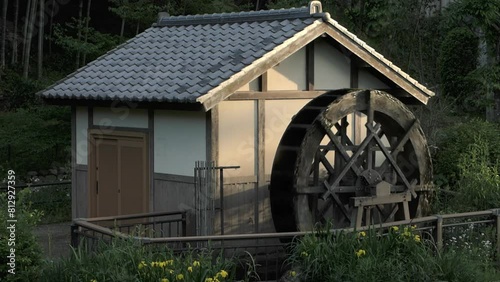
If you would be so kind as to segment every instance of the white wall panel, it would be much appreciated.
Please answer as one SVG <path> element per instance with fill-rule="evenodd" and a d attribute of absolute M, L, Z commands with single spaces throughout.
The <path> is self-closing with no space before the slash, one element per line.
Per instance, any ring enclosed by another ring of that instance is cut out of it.
<path fill-rule="evenodd" d="M 224 101 L 219 104 L 219 160 L 218 165 L 224 166 L 233 165 L 238 165 L 242 167 L 237 170 L 228 170 L 224 172 L 224 176 L 249 176 L 256 175 L 256 137 L 257 127 L 256 114 L 257 108 L 256 101 Z"/>
<path fill-rule="evenodd" d="M 265 137 L 264 135 L 265 143 L 265 173 L 270 175 L 273 162 L 277 147 L 286 128 L 290 122 L 292 117 L 310 100 L 306 99 L 299 100 L 266 100 L 265 105 Z"/>
<path fill-rule="evenodd" d="M 165 173 L 189 176 L 193 176 L 193 172 L 195 161 L 206 160 L 206 129 L 205 112 L 176 111 L 156 110 L 154 116 L 154 168 L 156 173 Z"/>
<path fill-rule="evenodd" d="M 76 164 L 87 165 L 88 139 L 87 140 L 88 134 L 88 107 L 77 107 L 76 110 L 76 148 L 71 148 L 74 150 L 76 149 Z"/>
<path fill-rule="evenodd" d="M 258 91 L 259 89 L 259 78 L 257 78 L 251 81 L 251 82 L 246 84 L 241 87 L 236 91 Z"/>
<path fill-rule="evenodd" d="M 366 70 L 362 69 L 360 69 L 358 75 L 358 82 L 359 88 L 374 89 L 385 89 L 389 88 L 386 84 L 381 81 Z"/>
<path fill-rule="evenodd" d="M 314 81 L 315 89 L 322 90 L 326 90 L 348 88 L 350 87 L 350 59 L 344 55 L 334 47 L 324 40 L 315 40 L 314 57 Z"/>
<path fill-rule="evenodd" d="M 305 48 L 303 48 L 298 51 L 271 69 L 268 70 L 268 90 L 306 90 L 306 55 Z"/>
<path fill-rule="evenodd" d="M 98 107 L 94 108 L 94 112 L 93 121 L 94 125 L 102 127 L 107 129 L 115 127 L 147 128 L 148 128 L 148 113 L 146 109 L 131 109 L 124 107 Z"/>

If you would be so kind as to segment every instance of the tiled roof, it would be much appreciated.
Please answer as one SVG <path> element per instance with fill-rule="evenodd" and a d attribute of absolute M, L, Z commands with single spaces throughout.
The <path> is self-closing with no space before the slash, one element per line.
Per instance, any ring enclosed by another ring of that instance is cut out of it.
<path fill-rule="evenodd" d="M 243 84 L 253 79 L 315 38 L 325 33 L 331 36 L 424 104 L 435 94 L 415 80 L 331 18 L 329 14 L 321 12 L 321 4 L 317 1 L 312 1 L 309 8 L 288 9 L 234 13 L 169 17 L 160 19 L 157 24 L 80 69 L 71 75 L 39 93 L 44 99 L 87 100 L 121 100 L 155 102 L 199 102 L 208 110 L 220 101 L 228 97 Z"/>
<path fill-rule="evenodd" d="M 231 77 L 318 19 L 310 15 L 308 8 L 220 14 L 170 17 L 161 19 L 159 23 L 114 49 L 40 93 L 44 99 L 116 100 L 192 102 Z"/>

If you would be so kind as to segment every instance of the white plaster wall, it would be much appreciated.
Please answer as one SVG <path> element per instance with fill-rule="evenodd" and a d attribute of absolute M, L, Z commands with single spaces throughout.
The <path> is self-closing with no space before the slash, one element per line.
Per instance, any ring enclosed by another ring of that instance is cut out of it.
<path fill-rule="evenodd" d="M 93 121 L 94 125 L 102 127 L 108 129 L 115 127 L 147 128 L 148 128 L 148 113 L 146 109 L 131 109 L 123 107 L 97 107 L 92 111 L 94 112 Z"/>
<path fill-rule="evenodd" d="M 193 176 L 193 170 L 196 161 L 206 160 L 206 129 L 205 112 L 200 112 L 178 111 L 156 110 L 154 114 L 154 169 L 156 173 L 165 173 L 189 176 Z"/>
<path fill-rule="evenodd" d="M 265 173 L 270 175 L 277 147 L 286 128 L 290 122 L 292 118 L 304 105 L 310 101 L 309 99 L 301 99 L 299 100 L 266 100 L 265 105 L 265 137 L 264 135 L 265 143 Z"/>
<path fill-rule="evenodd" d="M 259 89 L 259 78 L 257 78 L 251 81 L 251 82 L 244 85 L 237 90 L 238 91 L 258 91 Z"/>
<path fill-rule="evenodd" d="M 271 69 L 268 70 L 268 90 L 306 90 L 306 52 L 304 47 Z"/>
<path fill-rule="evenodd" d="M 314 81 L 315 89 L 322 90 L 326 90 L 348 88 L 350 87 L 350 59 L 344 55 L 334 47 L 327 42 L 321 39 L 314 41 Z"/>
<path fill-rule="evenodd" d="M 88 141 L 88 107 L 76 107 L 76 148 L 72 148 L 76 151 L 76 164 L 87 165 L 87 155 L 88 149 L 87 151 Z"/>
<path fill-rule="evenodd" d="M 224 101 L 219 104 L 219 158 L 218 165 L 224 166 L 235 165 L 239 165 L 241 168 L 237 170 L 225 170 L 224 175 L 229 177 L 234 176 L 251 176 L 256 175 L 256 141 L 257 123 L 256 118 L 257 106 L 256 101 Z"/>
<path fill-rule="evenodd" d="M 362 69 L 360 69 L 358 73 L 358 88 L 375 89 L 385 89 L 389 88 L 386 84 L 381 81 L 366 70 Z"/>

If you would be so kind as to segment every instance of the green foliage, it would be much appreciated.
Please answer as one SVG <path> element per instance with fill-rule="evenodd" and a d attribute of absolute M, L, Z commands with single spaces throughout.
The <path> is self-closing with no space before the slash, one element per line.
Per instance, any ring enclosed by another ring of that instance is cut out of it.
<path fill-rule="evenodd" d="M 0 112 L 0 159 L 3 161 L 0 164 L 0 175 L 4 176 L 7 169 L 13 169 L 18 175 L 22 175 L 28 171 L 33 170 L 47 169 L 56 166 L 63 166 L 68 162 L 70 155 L 70 142 L 71 136 L 70 113 L 70 109 L 65 107 L 49 106 L 40 106 L 29 109 L 20 109 L 14 112 Z"/>
<path fill-rule="evenodd" d="M 65 51 L 70 54 L 75 54 L 79 52 L 82 54 L 87 54 L 89 57 L 89 61 L 95 59 L 106 52 L 115 47 L 119 44 L 120 40 L 119 36 L 99 32 L 92 27 L 86 28 L 84 24 L 86 20 L 85 18 L 80 21 L 73 17 L 71 22 L 67 22 L 64 26 L 59 24 L 54 25 L 54 36 L 53 34 L 54 43 L 59 46 Z M 82 35 L 86 33 L 88 34 L 87 42 L 84 41 L 84 36 L 77 37 L 79 30 Z"/>
<path fill-rule="evenodd" d="M 160 6 L 153 3 L 149 0 L 108 0 L 116 7 L 110 7 L 109 10 L 121 18 L 134 23 L 137 23 L 148 26 L 155 22 L 156 18 L 158 12 L 168 10 L 171 4 L 169 3 L 165 6 Z"/>
<path fill-rule="evenodd" d="M 32 207 L 41 213 L 40 224 L 46 224 L 58 222 L 71 221 L 71 184 L 63 184 L 59 185 L 46 186 L 31 188 L 26 188 L 32 190 L 29 199 Z"/>
<path fill-rule="evenodd" d="M 44 88 L 40 82 L 30 79 L 26 79 L 18 72 L 12 69 L 5 69 L 1 79 L 0 80 L 0 95 L 3 94 L 3 98 L 5 99 L 5 103 L 0 106 L 0 110 L 11 110 L 19 108 L 28 108 L 39 103 L 38 99 L 34 93 Z"/>
<path fill-rule="evenodd" d="M 434 157 L 434 168 L 435 178 L 439 186 L 443 187 L 447 185 L 454 186 L 460 178 L 461 173 L 460 160 L 468 158 L 471 146 L 475 147 L 480 146 L 486 146 L 489 148 L 488 165 L 496 164 L 500 159 L 500 125 L 479 120 L 480 119 L 474 119 L 467 122 L 458 124 L 450 127 L 442 131 L 441 136 L 438 137 L 437 152 Z"/>
<path fill-rule="evenodd" d="M 289 260 L 293 270 L 289 272 L 289 276 L 294 276 L 303 281 L 349 281 L 354 282 L 377 281 L 493 281 L 493 277 L 498 277 L 491 260 L 486 263 L 476 260 L 477 256 L 461 250 L 451 248 L 437 256 L 434 244 L 430 241 L 421 239 L 420 235 L 410 227 L 393 227 L 384 236 L 372 230 L 366 232 L 333 234 L 328 231 L 322 230 L 306 236 L 297 243 Z M 466 269 L 468 273 L 461 273 Z"/>
<path fill-rule="evenodd" d="M 9 246 L 7 240 L 10 236 L 9 230 L 5 227 L 0 229 L 0 252 L 2 255 L 0 258 L 0 280 L 13 281 L 30 281 L 38 272 L 42 263 L 41 250 L 35 237 L 32 232 L 33 228 L 39 220 L 41 214 L 35 210 L 32 210 L 29 201 L 30 191 L 26 189 L 17 193 L 16 198 L 16 207 L 15 218 L 17 221 L 15 224 L 15 246 Z M 7 213 L 7 195 L 1 192 L 0 220 L 6 224 L 9 215 Z M 10 248 L 15 248 L 15 259 L 16 268 L 15 275 L 8 274 L 7 270 L 9 269 L 7 256 L 10 252 Z"/>
<path fill-rule="evenodd" d="M 217 277 L 218 281 L 233 281 L 235 265 L 232 261 L 219 256 L 213 257 L 214 253 L 210 251 L 198 252 L 188 251 L 181 255 L 175 255 L 167 248 L 153 249 L 142 246 L 133 241 L 113 240 L 110 245 L 102 244 L 95 253 L 84 252 L 82 248 L 74 250 L 73 255 L 69 258 L 54 262 L 48 262 L 42 269 L 39 281 L 90 281 L 94 280 L 99 281 L 171 281 L 195 281 L 206 282 L 208 278 Z"/>
<path fill-rule="evenodd" d="M 447 34 L 441 46 L 440 67 L 441 82 L 443 95 L 455 98 L 463 111 L 473 112 L 477 111 L 478 106 L 473 104 L 477 101 L 481 101 L 478 96 L 476 91 L 478 84 L 470 78 L 470 74 L 477 68 L 478 57 L 479 53 L 478 46 L 478 40 L 474 33 L 468 29 L 459 27 L 454 29 Z"/>

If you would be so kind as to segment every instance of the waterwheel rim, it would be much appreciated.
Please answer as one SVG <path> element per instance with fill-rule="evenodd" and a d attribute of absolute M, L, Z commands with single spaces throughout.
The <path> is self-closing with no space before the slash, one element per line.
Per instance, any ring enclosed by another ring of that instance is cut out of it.
<path fill-rule="evenodd" d="M 351 90 L 347 89 L 328 92 L 312 100 L 297 113 L 286 130 L 280 142 L 273 165 L 270 189 L 272 214 L 277 232 L 285 231 L 310 230 L 316 223 L 330 221 L 337 227 L 345 227 L 353 223 L 351 212 L 353 207 L 351 202 L 353 197 L 367 194 L 372 187 L 382 182 L 388 183 L 391 193 L 411 193 L 413 198 L 410 203 L 412 216 L 415 216 L 419 203 L 419 193 L 415 191 L 415 187 L 421 187 L 430 183 L 432 169 L 429 152 L 425 138 L 417 119 L 407 107 L 394 97 L 384 92 L 372 90 Z M 366 117 L 366 134 L 357 144 L 344 133 L 349 126 L 346 122 L 346 117 L 353 114 Z M 379 220 L 390 220 L 397 217 L 399 210 L 396 206 L 388 204 L 379 208 Z M 319 178 L 319 162 L 327 174 Z M 335 151 L 334 157 L 327 158 L 325 152 Z M 383 161 L 376 162 L 381 153 Z"/>

